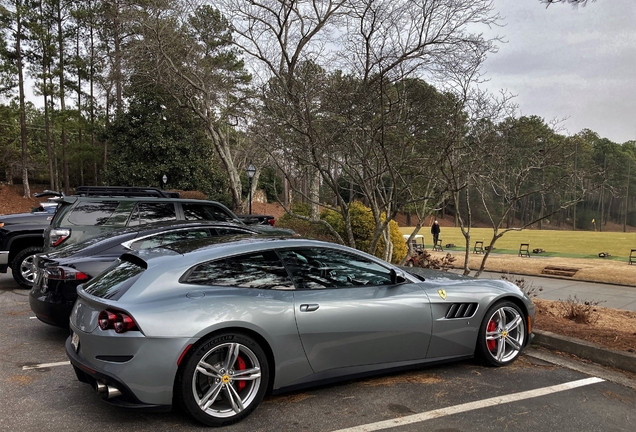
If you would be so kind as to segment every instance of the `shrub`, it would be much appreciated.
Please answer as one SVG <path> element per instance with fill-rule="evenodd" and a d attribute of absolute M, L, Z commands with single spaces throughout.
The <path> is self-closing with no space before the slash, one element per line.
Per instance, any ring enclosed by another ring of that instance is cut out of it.
<path fill-rule="evenodd" d="M 564 318 L 568 319 L 581 324 L 593 324 L 597 322 L 600 316 L 597 312 L 596 307 L 602 301 L 590 301 L 578 299 L 576 295 L 573 297 L 570 296 L 567 300 L 560 300 L 557 304 L 557 308 Z"/>
<path fill-rule="evenodd" d="M 353 235 L 356 241 L 356 248 L 369 253 L 375 227 L 375 223 L 371 209 L 367 207 L 359 201 L 355 201 L 350 204 L 349 211 Z M 401 262 L 408 252 L 406 243 L 399 229 L 399 225 L 394 221 L 389 221 L 389 227 L 390 237 L 393 244 L 393 253 L 391 263 L 397 263 Z M 341 214 L 331 210 L 326 210 L 321 213 L 321 218 L 328 222 L 342 237 L 346 239 L 344 220 Z M 385 248 L 384 239 L 380 238 L 375 254 L 377 257 L 383 257 Z"/>
<path fill-rule="evenodd" d="M 356 241 L 356 247 L 362 251 L 369 252 L 370 247 L 375 227 L 375 223 L 371 210 L 360 202 L 354 200 L 349 209 L 353 235 Z M 331 240 L 335 240 L 329 231 L 318 225 L 313 225 L 308 222 L 299 220 L 286 214 L 277 220 L 277 226 L 293 229 L 303 236 Z M 408 249 L 396 221 L 390 221 L 389 228 L 393 250 L 392 263 L 398 263 L 408 254 Z M 346 241 L 347 237 L 345 230 L 344 219 L 340 213 L 326 208 L 320 215 L 321 219 L 329 223 L 340 236 Z M 309 215 L 309 206 L 305 204 L 300 204 L 293 207 L 294 212 L 298 214 Z M 384 253 L 384 241 L 381 237 L 375 256 L 382 257 Z"/>
<path fill-rule="evenodd" d="M 501 276 L 501 279 L 505 280 L 514 284 L 518 286 L 528 297 L 533 298 L 537 297 L 539 292 L 543 291 L 543 288 L 534 286 L 532 281 L 528 281 L 521 277 L 516 276 L 507 274 Z"/>
<path fill-rule="evenodd" d="M 444 257 L 440 258 L 435 257 L 431 255 L 428 251 L 424 249 L 416 252 L 412 259 L 413 265 L 417 267 L 447 271 L 452 268 L 453 262 L 457 259 L 448 252 Z"/>

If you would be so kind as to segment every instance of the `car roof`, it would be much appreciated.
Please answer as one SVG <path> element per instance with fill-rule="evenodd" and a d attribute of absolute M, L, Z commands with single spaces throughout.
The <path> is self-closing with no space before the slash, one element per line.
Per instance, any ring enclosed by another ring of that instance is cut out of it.
<path fill-rule="evenodd" d="M 138 256 L 147 263 L 148 268 L 156 266 L 169 266 L 188 267 L 199 262 L 214 260 L 233 256 L 270 250 L 301 247 L 310 248 L 331 248 L 350 252 L 366 257 L 375 262 L 385 262 L 364 252 L 333 243 L 297 237 L 292 237 L 264 235 L 249 236 L 243 235 L 233 235 L 220 237 L 190 240 L 132 253 Z M 177 260 L 173 259 L 175 255 L 180 255 L 184 258 Z"/>
<path fill-rule="evenodd" d="M 216 201 L 195 199 L 160 197 L 137 197 L 115 196 L 63 196 L 65 197 L 54 198 L 54 202 L 72 203 L 79 201 L 108 201 L 149 202 L 170 202 L 193 203 L 211 203 L 225 207 L 227 207 L 221 203 Z"/>
<path fill-rule="evenodd" d="M 247 226 L 229 222 L 213 221 L 169 221 L 148 224 L 132 227 L 127 227 L 108 232 L 79 243 L 73 244 L 66 247 L 50 253 L 49 256 L 70 256 L 71 253 L 81 252 L 87 248 L 93 248 L 105 243 L 121 243 L 127 240 L 137 238 L 137 234 L 141 237 L 147 235 L 181 229 L 208 228 L 237 228 L 243 231 L 248 231 L 254 234 L 259 233 Z"/>

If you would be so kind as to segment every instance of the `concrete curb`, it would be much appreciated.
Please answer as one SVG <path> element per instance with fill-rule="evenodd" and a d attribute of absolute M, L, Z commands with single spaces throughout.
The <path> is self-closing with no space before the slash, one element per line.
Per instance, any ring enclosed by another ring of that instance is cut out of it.
<path fill-rule="evenodd" d="M 532 342 L 532 344 L 555 350 L 562 351 L 599 364 L 631 372 L 636 374 L 636 354 L 607 348 L 585 341 L 578 339 L 560 335 L 545 331 L 535 329 L 533 332 L 535 336 Z"/>

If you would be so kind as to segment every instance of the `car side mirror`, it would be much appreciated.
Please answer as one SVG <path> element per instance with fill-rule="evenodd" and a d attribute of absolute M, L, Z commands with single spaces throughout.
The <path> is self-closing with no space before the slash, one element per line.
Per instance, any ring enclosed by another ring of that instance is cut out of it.
<path fill-rule="evenodd" d="M 404 283 L 407 281 L 405 274 L 401 271 L 393 269 L 391 269 L 390 274 L 391 279 L 391 283 L 394 285 Z"/>

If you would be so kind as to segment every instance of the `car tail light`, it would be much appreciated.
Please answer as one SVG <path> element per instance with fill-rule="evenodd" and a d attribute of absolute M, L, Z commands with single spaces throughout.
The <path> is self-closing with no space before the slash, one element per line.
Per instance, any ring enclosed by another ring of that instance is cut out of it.
<path fill-rule="evenodd" d="M 105 330 L 114 329 L 116 333 L 124 333 L 128 331 L 138 331 L 139 329 L 134 320 L 134 319 L 127 314 L 119 311 L 104 310 L 100 312 L 98 319 L 98 324 L 101 330 Z"/>
<path fill-rule="evenodd" d="M 115 314 L 107 310 L 102 310 L 104 311 L 101 311 L 98 317 L 98 324 L 101 330 L 106 330 L 114 327 L 114 323 L 116 318 Z"/>
<path fill-rule="evenodd" d="M 274 226 L 275 224 L 275 219 L 273 218 L 271 219 L 269 219 L 268 222 L 271 226 Z"/>
<path fill-rule="evenodd" d="M 46 267 L 46 277 L 51 280 L 72 280 L 79 281 L 86 280 L 90 279 L 90 276 L 80 271 L 78 271 L 72 268 L 64 267 L 58 266 L 60 267 Z"/>
<path fill-rule="evenodd" d="M 56 229 L 51 229 L 49 235 L 49 243 L 51 247 L 56 247 L 63 243 L 67 239 L 71 236 L 71 229 L 64 229 L 58 228 Z"/>

